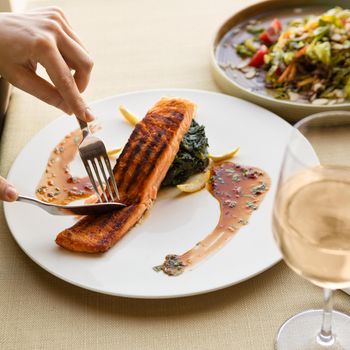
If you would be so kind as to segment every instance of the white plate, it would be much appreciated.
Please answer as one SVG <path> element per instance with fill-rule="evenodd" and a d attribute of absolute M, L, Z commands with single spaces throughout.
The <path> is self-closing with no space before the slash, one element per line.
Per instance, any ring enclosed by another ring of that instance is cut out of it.
<path fill-rule="evenodd" d="M 92 111 L 101 120 L 102 128 L 98 135 L 104 139 L 108 148 L 120 146 L 125 143 L 132 130 L 119 114 L 118 107 L 121 103 L 141 117 L 162 96 L 179 96 L 190 99 L 198 105 L 197 121 L 205 125 L 211 153 L 220 153 L 241 146 L 236 162 L 263 168 L 272 178 L 272 186 L 257 212 L 253 213 L 249 224 L 241 229 L 238 233 L 222 250 L 191 270 L 177 277 L 172 277 L 153 271 L 152 267 L 161 264 L 168 253 L 178 254 L 184 252 L 209 233 L 215 226 L 219 217 L 219 206 L 215 199 L 205 190 L 182 197 L 176 189 L 161 191 L 147 219 L 133 229 L 107 253 L 95 255 L 80 254 L 69 252 L 57 246 L 54 241 L 58 232 L 74 223 L 73 218 L 51 216 L 38 208 L 20 203 L 4 203 L 5 215 L 12 234 L 19 245 L 28 256 L 47 271 L 68 282 L 90 290 L 113 295 L 140 298 L 167 298 L 193 295 L 220 289 L 245 280 L 269 268 L 280 260 L 280 254 L 272 237 L 271 222 L 272 205 L 285 145 L 288 138 L 291 126 L 271 112 L 237 98 L 210 92 L 178 89 L 180 90 L 154 90 L 131 93 L 113 97 L 92 104 Z M 19 154 L 10 171 L 8 179 L 15 184 L 22 195 L 32 195 L 45 167 L 50 152 L 65 135 L 78 126 L 73 118 L 62 116 L 40 131 Z M 71 167 L 78 172 L 82 172 L 78 158 Z M 306 153 L 309 147 L 305 144 Z"/>

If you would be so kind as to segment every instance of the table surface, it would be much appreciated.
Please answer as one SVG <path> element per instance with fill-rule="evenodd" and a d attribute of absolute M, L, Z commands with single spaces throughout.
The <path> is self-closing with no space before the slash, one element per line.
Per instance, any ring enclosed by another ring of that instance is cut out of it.
<path fill-rule="evenodd" d="M 254 278 L 238 285 L 219 291 L 199 296 L 168 300 L 135 300 L 97 294 L 71 285 L 54 277 L 35 264 L 22 252 L 13 239 L 7 227 L 1 207 L 0 219 L 0 349 L 213 349 L 272 349 L 275 333 L 284 320 L 302 310 L 321 307 L 321 290 L 305 281 L 290 271 L 283 262 Z M 31 8 L 55 4 L 63 8 L 74 27 L 88 48 L 95 61 L 95 66 L 90 86 L 85 94 L 87 100 L 91 101 L 124 92 L 143 89 L 174 87 L 218 91 L 210 73 L 209 48 L 211 39 L 218 25 L 238 8 L 254 1 L 220 0 L 161 0 L 102 0 L 98 1 L 80 0 L 67 0 L 45 1 L 33 0 L 27 5 Z M 14 89 L 0 145 L 0 174 L 5 176 L 17 154 L 36 132 L 62 113 L 18 90 Z M 338 291 L 335 296 L 335 307 L 350 314 L 350 297 Z"/>

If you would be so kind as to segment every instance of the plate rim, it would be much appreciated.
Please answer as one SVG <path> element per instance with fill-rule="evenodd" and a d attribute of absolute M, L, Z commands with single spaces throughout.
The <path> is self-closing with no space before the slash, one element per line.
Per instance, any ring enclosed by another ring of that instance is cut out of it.
<path fill-rule="evenodd" d="M 74 281 L 51 269 L 46 267 L 42 264 L 25 249 L 13 233 L 13 228 L 8 219 L 8 211 L 12 203 L 4 202 L 3 207 L 5 221 L 8 227 L 12 237 L 17 244 L 26 255 L 41 268 L 52 275 L 67 283 L 93 292 L 112 296 L 129 298 L 134 299 L 149 299 L 153 300 L 160 299 L 172 299 L 205 294 L 227 288 L 239 284 L 265 272 L 277 264 L 283 259 L 280 253 L 277 259 L 273 259 L 273 262 L 258 271 L 233 282 L 222 284 L 221 285 L 192 292 L 163 295 L 145 295 L 115 292 L 108 291 L 96 288 Z M 148 93 L 165 93 L 169 92 L 176 93 L 184 92 L 206 94 L 220 96 L 225 98 L 237 100 L 246 104 L 251 105 L 268 113 L 275 118 L 279 119 L 284 124 L 286 124 L 292 127 L 289 123 L 275 113 L 264 108 L 249 101 L 230 95 L 219 92 L 199 89 L 181 88 L 157 88 L 155 89 L 145 89 L 127 92 L 110 96 L 90 102 L 88 105 L 91 106 L 105 102 L 113 99 L 137 94 Z M 36 132 L 22 148 L 15 158 L 6 176 L 6 180 L 12 175 L 13 167 L 17 160 L 21 155 L 29 142 L 34 138 L 45 132 L 51 125 L 61 119 L 67 118 L 67 115 L 63 113 Z"/>

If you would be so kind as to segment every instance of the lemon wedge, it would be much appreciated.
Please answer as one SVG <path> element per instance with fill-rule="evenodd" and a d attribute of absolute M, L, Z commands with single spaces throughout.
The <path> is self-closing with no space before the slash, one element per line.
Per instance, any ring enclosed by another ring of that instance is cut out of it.
<path fill-rule="evenodd" d="M 209 158 L 215 162 L 219 162 L 222 161 L 227 160 L 234 157 L 238 152 L 240 149 L 240 147 L 237 147 L 236 149 L 230 152 L 222 154 L 223 155 L 215 155 L 209 154 Z"/>
<path fill-rule="evenodd" d="M 138 117 L 125 108 L 125 106 L 121 105 L 119 107 L 120 114 L 121 113 L 126 120 L 128 122 L 133 126 L 134 126 L 140 121 Z"/>
<path fill-rule="evenodd" d="M 117 155 L 122 149 L 123 148 L 117 148 L 113 149 L 109 150 L 108 149 L 107 154 L 109 157 Z"/>
<path fill-rule="evenodd" d="M 210 175 L 210 171 L 206 169 L 206 171 L 199 174 L 197 174 L 193 176 L 185 183 L 177 185 L 177 188 L 183 192 L 190 193 L 196 192 L 204 188 L 209 179 Z"/>

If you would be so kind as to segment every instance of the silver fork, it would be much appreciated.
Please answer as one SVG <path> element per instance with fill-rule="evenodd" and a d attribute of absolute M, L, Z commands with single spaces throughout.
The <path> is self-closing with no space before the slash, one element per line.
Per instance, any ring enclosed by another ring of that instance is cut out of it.
<path fill-rule="evenodd" d="M 112 201 L 119 201 L 119 194 L 117 186 L 104 143 L 90 132 L 88 124 L 84 121 L 77 118 L 83 135 L 83 139 L 79 146 L 79 152 L 85 168 L 93 187 L 100 202 L 109 202 L 106 190 L 107 189 L 110 197 Z M 102 178 L 104 179 L 106 186 L 106 189 L 104 188 Z M 108 177 L 106 173 L 106 168 L 111 181 L 108 181 Z M 99 193 L 98 186 L 101 190 L 101 194 Z M 110 183 L 111 182 L 114 192 L 112 190 Z"/>

